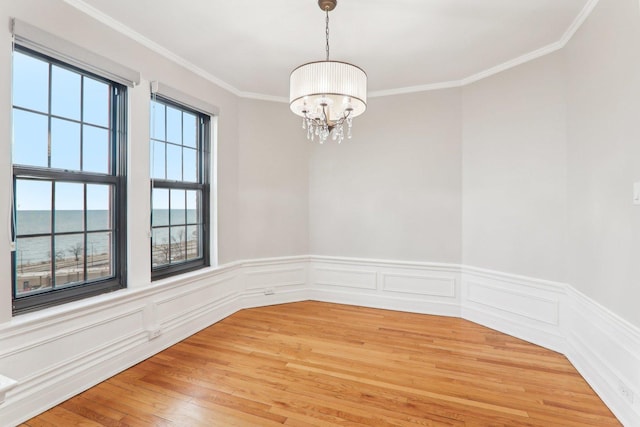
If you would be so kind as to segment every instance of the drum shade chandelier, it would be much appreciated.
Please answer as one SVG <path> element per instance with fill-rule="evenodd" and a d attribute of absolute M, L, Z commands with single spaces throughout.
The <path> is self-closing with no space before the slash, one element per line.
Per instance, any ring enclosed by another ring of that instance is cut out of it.
<path fill-rule="evenodd" d="M 346 137 L 350 140 L 352 133 L 352 123 L 354 118 L 362 114 L 366 109 L 367 85 L 367 75 L 362 69 L 349 63 L 329 60 L 329 14 L 336 6 L 338 0 L 318 0 L 319 7 L 326 13 L 326 60 L 304 64 L 293 70 L 290 76 L 290 107 L 293 113 L 303 118 L 302 126 L 307 132 L 307 138 L 312 141 L 317 137 L 319 142 L 323 143 L 330 137 L 339 143 L 345 138 L 344 124 L 346 124 Z"/>

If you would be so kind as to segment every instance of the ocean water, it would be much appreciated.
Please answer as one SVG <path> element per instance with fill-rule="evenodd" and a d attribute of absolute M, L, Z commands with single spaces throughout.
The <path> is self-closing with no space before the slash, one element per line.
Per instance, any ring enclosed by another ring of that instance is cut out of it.
<path fill-rule="evenodd" d="M 52 237 L 29 237 L 36 234 L 51 233 L 51 211 L 40 211 L 18 210 L 16 214 L 16 227 L 18 236 L 16 250 L 18 264 L 31 264 L 50 260 L 52 251 Z M 54 241 L 57 258 L 68 258 L 75 257 L 76 253 L 83 258 L 84 246 L 84 237 L 82 233 L 84 229 L 83 218 L 83 211 L 78 210 L 70 211 L 56 211 L 55 224 L 55 232 L 78 232 L 78 234 L 56 236 Z M 98 232 L 97 230 L 111 230 L 109 214 L 107 210 L 87 211 L 87 256 L 103 254 L 108 253 L 111 245 L 112 237 L 112 232 Z"/>
<path fill-rule="evenodd" d="M 50 236 L 42 237 L 30 237 L 37 234 L 51 233 L 51 211 L 18 210 L 16 214 L 17 241 L 16 254 L 18 264 L 32 264 L 51 260 L 52 242 L 55 246 L 55 252 L 58 259 L 72 258 L 79 254 L 80 258 L 84 256 L 84 236 L 83 211 L 79 210 L 56 211 L 54 230 L 56 233 L 63 232 L 78 232 L 74 234 L 54 237 L 54 243 Z M 88 210 L 87 215 L 87 221 L 86 228 L 87 232 L 86 255 L 88 257 L 109 253 L 113 242 L 113 236 L 111 232 L 97 231 L 112 229 L 108 210 Z M 197 210 L 176 210 L 160 209 L 153 212 L 153 226 L 168 226 L 170 219 L 172 224 L 196 224 L 198 220 Z M 171 236 L 177 235 L 183 227 L 176 227 L 171 230 Z"/>

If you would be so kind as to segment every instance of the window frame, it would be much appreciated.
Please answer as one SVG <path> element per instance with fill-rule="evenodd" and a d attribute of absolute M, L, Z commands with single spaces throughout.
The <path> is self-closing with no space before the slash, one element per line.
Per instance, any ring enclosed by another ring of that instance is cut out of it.
<path fill-rule="evenodd" d="M 150 221 L 151 239 L 153 239 L 153 189 L 160 189 L 193 190 L 200 191 L 201 196 L 200 205 L 200 215 L 202 219 L 202 227 L 201 240 L 202 256 L 196 259 L 175 263 L 171 263 L 157 267 L 153 267 L 153 240 L 151 240 L 150 250 L 151 266 L 151 281 L 159 280 L 211 266 L 210 257 L 211 250 L 210 233 L 211 186 L 210 182 L 211 168 L 211 133 L 212 119 L 211 115 L 193 108 L 188 105 L 157 93 L 152 93 L 149 105 L 151 110 L 153 101 L 178 109 L 182 112 L 186 112 L 196 116 L 198 123 L 197 147 L 198 165 L 197 182 L 171 180 L 167 179 L 160 179 L 150 176 L 150 186 L 151 212 Z M 152 151 L 151 144 L 155 141 L 159 141 L 165 144 L 169 143 L 166 139 L 167 122 L 165 116 L 165 140 L 149 137 L 149 150 Z M 154 113 L 150 111 L 149 127 L 151 128 Z M 165 157 L 165 168 L 167 160 Z M 164 226 L 154 228 L 164 228 Z M 166 226 L 170 229 L 170 225 Z"/>
<path fill-rule="evenodd" d="M 49 69 L 48 96 L 48 107 L 46 113 L 36 112 L 47 117 L 49 130 L 52 119 L 57 117 L 51 110 L 52 87 L 51 82 L 52 67 L 57 66 L 109 85 L 109 115 L 110 169 L 108 173 L 87 172 L 17 164 L 12 164 L 12 240 L 17 241 L 16 215 L 17 211 L 16 196 L 16 184 L 18 179 L 33 179 L 54 183 L 113 184 L 113 239 L 111 263 L 113 270 L 113 276 L 102 279 L 87 280 L 22 296 L 17 295 L 17 272 L 18 266 L 17 251 L 12 250 L 11 255 L 12 279 L 12 309 L 13 315 L 34 311 L 121 289 L 126 288 L 127 268 L 126 264 L 127 256 L 127 191 L 126 182 L 127 160 L 127 87 L 121 84 L 87 70 L 16 43 L 15 51 L 25 54 L 48 63 Z M 52 229 L 46 235 L 50 235 L 52 239 L 59 233 Z M 12 113 L 15 108 L 24 111 L 32 111 L 12 104 Z M 88 231 L 85 224 L 82 233 L 86 235 Z M 52 262 L 55 263 L 55 256 L 51 255 Z M 82 250 L 86 254 L 87 248 Z"/>

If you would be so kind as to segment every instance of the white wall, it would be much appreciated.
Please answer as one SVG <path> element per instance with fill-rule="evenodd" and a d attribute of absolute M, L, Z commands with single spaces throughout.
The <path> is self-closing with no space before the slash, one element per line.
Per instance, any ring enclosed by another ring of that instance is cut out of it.
<path fill-rule="evenodd" d="M 566 214 L 565 76 L 562 53 L 554 53 L 463 88 L 463 264 L 557 281 L 565 280 Z"/>
<path fill-rule="evenodd" d="M 239 114 L 241 122 L 239 129 L 239 143 L 238 220 L 241 225 L 238 231 L 238 243 L 241 260 L 266 257 L 297 255 L 309 253 L 308 240 L 308 201 L 309 159 L 311 145 L 306 142 L 304 133 L 296 116 L 291 113 L 287 104 L 245 99 L 240 99 L 239 104 Z"/>
<path fill-rule="evenodd" d="M 309 204 L 310 249 L 312 254 L 401 260 L 441 262 L 459 262 L 461 257 L 461 101 L 459 88 L 370 99 L 367 112 L 354 120 L 353 139 L 341 143 L 313 144 L 310 171 Z"/>
<path fill-rule="evenodd" d="M 564 50 L 567 59 L 568 101 L 567 129 L 568 133 L 568 218 L 570 243 L 568 250 L 568 281 L 577 289 L 640 327 L 640 218 L 640 206 L 632 205 L 632 184 L 640 180 L 640 10 L 637 0 L 601 0 L 591 15 Z"/>

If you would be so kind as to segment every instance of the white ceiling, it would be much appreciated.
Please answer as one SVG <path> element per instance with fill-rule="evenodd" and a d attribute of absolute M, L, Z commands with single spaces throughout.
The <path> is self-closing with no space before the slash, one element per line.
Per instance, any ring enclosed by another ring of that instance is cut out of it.
<path fill-rule="evenodd" d="M 379 95 L 461 85 L 557 49 L 564 45 L 591 11 L 597 0 L 339 0 L 337 8 L 330 14 L 330 35 L 331 59 L 350 62 L 363 68 L 368 74 L 370 94 Z M 272 99 L 288 97 L 288 80 L 291 70 L 302 63 L 325 59 L 324 13 L 318 8 L 317 0 L 74 0 L 64 1 L 170 58 L 176 59 L 203 76 L 243 96 Z"/>

